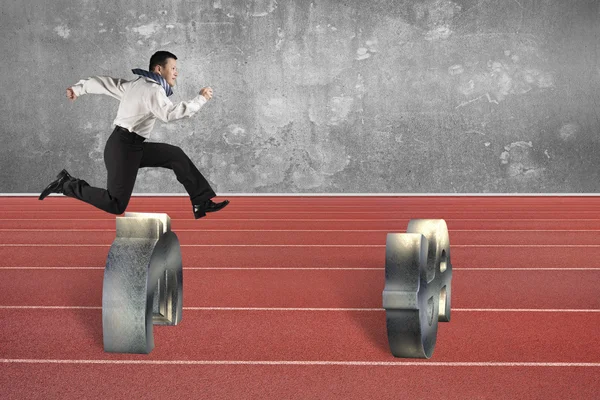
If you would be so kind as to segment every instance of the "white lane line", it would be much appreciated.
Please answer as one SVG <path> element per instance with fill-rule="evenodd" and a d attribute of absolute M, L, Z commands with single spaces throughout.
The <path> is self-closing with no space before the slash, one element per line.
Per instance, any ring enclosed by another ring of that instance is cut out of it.
<path fill-rule="evenodd" d="M 512 268 L 508 267 L 490 268 L 485 267 L 479 268 L 476 267 L 472 268 L 468 267 L 462 268 L 454 268 L 453 266 L 453 271 L 515 271 L 600 271 L 600 268 L 568 268 L 550 267 L 528 268 Z"/>
<path fill-rule="evenodd" d="M 399 204 L 396 209 L 373 211 L 336 211 L 332 210 L 322 211 L 315 210 L 313 205 L 309 211 L 305 206 L 298 206 L 298 208 L 304 207 L 304 210 L 276 210 L 262 211 L 255 208 L 232 208 L 228 209 L 223 213 L 230 214 L 236 213 L 267 214 L 358 214 L 364 215 L 380 214 L 425 213 L 432 213 L 432 209 L 423 210 L 415 209 Z M 453 214 L 492 213 L 514 214 L 518 213 L 527 214 L 554 214 L 558 213 L 565 214 L 597 214 L 599 210 L 575 210 L 571 209 L 565 210 L 538 210 L 499 210 L 489 209 L 477 210 L 465 205 L 466 210 L 444 210 L 444 215 Z M 58 213 L 60 212 L 72 214 L 79 213 L 89 213 L 98 211 L 82 210 L 64 209 L 62 210 L 44 210 L 44 212 Z M 162 209 L 160 213 L 187 213 L 191 212 L 191 208 L 183 210 L 168 210 Z M 29 214 L 33 211 L 20 209 L 18 210 L 6 210 L 12 214 Z M 442 204 L 432 204 L 431 208 L 442 207 Z M 358 205 L 352 208 L 359 208 L 362 206 Z"/>
<path fill-rule="evenodd" d="M 262 247 L 266 248 L 271 247 L 285 247 L 312 248 L 316 247 L 321 248 L 385 248 L 386 244 L 327 244 L 323 245 L 311 244 L 189 244 L 187 245 L 180 245 L 180 247 Z M 554 244 L 524 245 L 508 244 L 492 245 L 483 244 L 481 245 L 451 245 L 451 248 L 599 248 L 600 244 L 596 245 L 564 245 Z M 45 243 L 29 244 L 10 244 L 0 243 L 0 247 L 109 247 L 113 244 L 49 244 Z"/>
<path fill-rule="evenodd" d="M 558 313 L 562 312 L 571 313 L 600 313 L 600 309 L 487 309 L 465 308 L 452 308 L 451 311 L 466 312 L 545 312 Z"/>
<path fill-rule="evenodd" d="M 358 232 L 384 232 L 393 233 L 391 229 L 349 229 L 345 230 L 301 229 L 171 229 L 175 232 L 198 232 L 202 233 L 213 232 Z M 454 230 L 449 230 L 449 233 L 458 232 L 600 232 L 600 229 L 574 230 L 556 229 L 552 230 L 524 229 L 517 229 L 507 230 L 497 229 L 479 230 L 473 229 L 469 230 L 465 229 L 456 229 Z M 111 232 L 115 233 L 115 229 L 0 229 L 0 232 Z"/>
<path fill-rule="evenodd" d="M 571 367 L 600 367 L 600 363 L 590 362 L 441 362 L 419 361 L 399 361 L 395 362 L 377 361 L 297 361 L 283 360 L 279 361 L 245 360 L 130 360 L 88 359 L 84 360 L 80 359 L 0 359 L 0 363 L 9 364 L 113 364 L 158 365 L 265 365 L 298 366 L 372 366 L 400 367 L 405 366 L 434 367 Z"/>
<path fill-rule="evenodd" d="M 312 312 L 317 311 L 342 312 L 358 311 L 359 312 L 385 312 L 384 308 L 342 308 L 296 307 L 183 307 L 183 310 L 194 311 L 308 311 Z M 466 308 L 452 308 L 451 312 L 503 312 L 534 313 L 538 312 L 559 313 L 600 313 L 600 309 L 488 309 Z M 0 305 L 0 309 L 46 309 L 75 310 L 81 309 L 88 310 L 101 310 L 102 306 L 16 306 Z"/>
<path fill-rule="evenodd" d="M 183 271 L 192 270 L 289 270 L 293 271 L 314 270 L 342 270 L 379 271 L 385 270 L 385 268 L 352 267 L 183 267 Z M 459 268 L 453 267 L 452 271 L 600 271 L 600 268 L 568 268 L 550 267 L 528 268 L 512 268 L 508 267 L 488 268 L 484 267 L 480 268 Z M 104 270 L 106 267 L 68 267 L 0 267 L 0 271 L 3 270 Z"/>
<path fill-rule="evenodd" d="M 305 218 L 301 219 L 296 219 L 280 218 L 276 219 L 254 218 L 213 218 L 209 222 L 248 221 L 277 221 L 286 223 L 290 221 L 303 222 L 377 222 L 410 221 L 411 217 L 392 219 L 388 218 L 372 219 L 309 219 Z M 491 221 L 502 222 L 525 221 L 529 222 L 544 221 L 564 222 L 583 221 L 600 221 L 598 218 L 570 218 L 566 217 L 561 219 L 531 218 L 445 218 L 446 221 Z M 115 218 L 23 218 L 0 218 L 0 221 L 94 221 L 99 222 L 110 221 L 114 224 Z M 188 221 L 192 222 L 196 219 L 190 218 L 171 218 L 171 221 Z"/>
<path fill-rule="evenodd" d="M 14 306 L 0 305 L 0 309 L 45 309 L 68 310 L 100 310 L 103 308 L 100 306 Z"/>
<path fill-rule="evenodd" d="M 183 307 L 187 310 L 202 311 L 343 311 L 354 311 L 377 312 L 381 312 L 386 311 L 382 308 L 288 308 L 266 307 Z M 550 312 L 557 313 L 561 312 L 576 313 L 600 313 L 600 309 L 486 309 L 464 308 L 452 308 L 451 311 L 456 312 Z"/>
<path fill-rule="evenodd" d="M 299 204 L 281 205 L 274 203 L 268 205 L 262 204 L 263 209 L 267 206 L 271 211 L 260 211 L 255 207 L 248 204 L 235 206 L 230 205 L 227 209 L 227 213 L 243 212 L 260 213 L 327 213 L 331 212 L 342 213 L 368 214 L 379 213 L 430 213 L 444 207 L 443 213 L 486 213 L 490 214 L 497 213 L 550 213 L 554 212 L 565 213 L 589 213 L 600 212 L 598 205 L 584 206 L 570 206 L 550 205 L 546 207 L 506 206 L 496 208 L 483 205 L 475 206 L 467 205 L 459 206 L 452 209 L 443 204 L 431 204 L 429 208 L 415 208 L 410 204 L 394 203 L 382 204 L 378 203 L 370 206 L 377 206 L 378 211 L 359 211 L 365 204 L 325 205 Z M 137 205 L 126 212 L 178 213 L 190 213 L 192 208 L 172 208 L 166 203 L 163 208 L 160 204 L 153 204 L 152 208 L 141 205 Z M 65 212 L 92 213 L 101 214 L 98 210 L 82 207 L 59 206 L 55 208 L 43 208 L 44 212 L 50 213 Z M 6 204 L 2 211 L 23 213 L 40 212 L 39 206 L 11 204 Z"/>
<path fill-rule="evenodd" d="M 566 197 L 578 197 L 582 198 L 589 197 L 599 197 L 598 193 L 533 193 L 479 193 L 475 192 L 469 193 L 423 193 L 411 192 L 407 193 L 397 192 L 391 193 L 387 192 L 377 193 L 305 193 L 272 193 L 268 192 L 262 193 L 248 192 L 224 192 L 216 194 L 219 197 L 287 197 L 291 198 L 314 197 L 355 197 L 359 198 L 378 197 L 382 197 L 386 198 L 393 197 L 426 197 L 430 198 L 449 197 L 479 198 L 492 197 L 516 198 L 518 201 L 533 200 L 538 201 L 538 197 L 554 198 L 561 201 Z M 155 193 L 137 192 L 132 194 L 132 198 L 156 197 L 179 198 L 187 199 L 189 196 L 186 192 L 174 193 Z M 0 193 L 0 197 L 37 197 L 40 193 Z M 50 194 L 49 197 L 55 197 L 67 200 L 62 194 Z M 533 199 L 527 199 L 528 196 Z"/>

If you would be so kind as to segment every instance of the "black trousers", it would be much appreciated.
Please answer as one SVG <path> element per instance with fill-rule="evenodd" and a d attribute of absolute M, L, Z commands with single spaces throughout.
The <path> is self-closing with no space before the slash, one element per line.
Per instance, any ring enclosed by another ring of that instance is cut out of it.
<path fill-rule="evenodd" d="M 112 214 L 122 214 L 128 205 L 134 186 L 139 168 L 152 167 L 159 167 L 171 169 L 175 174 L 177 179 L 185 188 L 190 197 L 192 204 L 200 204 L 216 196 L 210 185 L 181 148 L 172 145 L 161 143 L 144 142 L 144 138 L 117 125 L 106 143 L 104 153 L 104 160 L 107 171 L 107 189 L 93 187 L 83 180 L 79 179 L 66 183 L 63 188 L 65 195 L 76 198 Z"/>

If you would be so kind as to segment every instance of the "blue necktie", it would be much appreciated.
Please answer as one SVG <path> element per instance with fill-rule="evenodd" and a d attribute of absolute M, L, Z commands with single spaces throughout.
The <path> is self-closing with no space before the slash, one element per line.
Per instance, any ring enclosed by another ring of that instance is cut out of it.
<path fill-rule="evenodd" d="M 155 73 L 140 69 L 133 69 L 132 71 L 134 74 L 144 76 L 152 79 L 160 83 L 164 89 L 166 93 L 167 96 L 172 96 L 173 92 L 171 87 L 164 78 L 160 75 Z"/>

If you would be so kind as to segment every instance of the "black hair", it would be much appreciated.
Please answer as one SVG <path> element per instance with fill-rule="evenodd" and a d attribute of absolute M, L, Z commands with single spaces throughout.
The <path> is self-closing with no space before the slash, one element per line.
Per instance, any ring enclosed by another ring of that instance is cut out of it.
<path fill-rule="evenodd" d="M 152 56 L 150 60 L 149 67 L 149 71 L 152 72 L 154 67 L 158 65 L 162 66 L 163 68 L 165 67 L 167 63 L 167 59 L 171 58 L 177 61 L 177 57 L 173 54 L 167 51 L 159 51 L 152 55 Z"/>

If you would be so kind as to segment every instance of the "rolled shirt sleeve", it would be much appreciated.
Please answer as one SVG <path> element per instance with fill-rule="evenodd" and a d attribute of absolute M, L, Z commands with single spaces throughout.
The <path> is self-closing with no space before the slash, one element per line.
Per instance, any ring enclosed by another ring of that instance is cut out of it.
<path fill-rule="evenodd" d="M 149 94 L 145 98 L 146 105 L 150 111 L 155 117 L 164 122 L 168 122 L 184 118 L 189 118 L 198 112 L 207 101 L 205 97 L 200 95 L 189 101 L 184 101 L 173 104 L 166 95 L 163 88 L 159 86 L 156 86 L 151 89 Z"/>
<path fill-rule="evenodd" d="M 77 97 L 86 94 L 101 94 L 108 95 L 118 100 L 121 100 L 126 89 L 126 85 L 130 82 L 120 78 L 114 78 L 106 76 L 95 76 L 81 80 L 71 87 Z"/>

